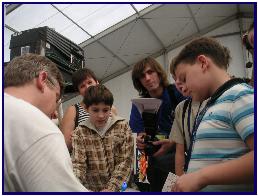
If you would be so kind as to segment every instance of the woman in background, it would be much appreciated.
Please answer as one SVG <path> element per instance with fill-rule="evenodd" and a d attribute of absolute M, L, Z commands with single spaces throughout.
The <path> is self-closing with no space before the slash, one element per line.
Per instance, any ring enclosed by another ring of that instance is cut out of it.
<path fill-rule="evenodd" d="M 89 114 L 86 109 L 85 105 L 81 100 L 81 102 L 71 106 L 69 106 L 65 113 L 61 123 L 61 129 L 64 135 L 67 146 L 69 151 L 73 150 L 72 149 L 71 138 L 73 130 L 82 122 L 89 118 Z M 84 97 L 85 95 L 86 90 L 91 86 L 95 86 L 95 85 L 99 84 L 99 82 L 96 77 L 93 71 L 87 68 L 83 68 L 78 70 L 72 75 L 72 81 L 74 88 L 78 91 L 80 95 Z M 116 110 L 113 106 L 112 109 L 112 113 L 116 115 Z"/>

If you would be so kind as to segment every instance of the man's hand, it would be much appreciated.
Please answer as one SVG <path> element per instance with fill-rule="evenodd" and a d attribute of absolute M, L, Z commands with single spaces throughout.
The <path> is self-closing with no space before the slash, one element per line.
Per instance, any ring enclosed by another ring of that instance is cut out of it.
<path fill-rule="evenodd" d="M 163 155 L 172 148 L 175 143 L 171 141 L 168 139 L 162 139 L 164 140 L 161 140 L 157 141 L 151 143 L 154 145 L 161 145 L 160 149 L 155 153 L 152 155 L 155 157 Z"/>
<path fill-rule="evenodd" d="M 141 151 L 143 151 L 146 145 L 145 143 L 144 145 L 144 135 L 146 135 L 146 133 L 139 133 L 136 139 L 136 144 L 137 148 Z"/>

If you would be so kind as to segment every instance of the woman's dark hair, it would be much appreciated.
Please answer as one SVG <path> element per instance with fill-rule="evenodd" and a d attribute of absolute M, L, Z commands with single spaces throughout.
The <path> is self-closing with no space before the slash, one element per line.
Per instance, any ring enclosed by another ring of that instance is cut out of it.
<path fill-rule="evenodd" d="M 100 84 L 99 84 L 95 86 L 91 86 L 86 90 L 85 95 L 83 101 L 84 105 L 85 103 L 86 107 L 88 107 L 94 104 L 104 103 L 104 104 L 109 106 L 112 107 L 114 99 L 112 94 L 104 85 Z"/>
<path fill-rule="evenodd" d="M 96 76 L 93 71 L 87 68 L 84 68 L 80 69 L 73 73 L 72 78 L 72 83 L 74 87 L 74 89 L 75 89 L 79 90 L 78 86 L 85 80 L 89 77 L 93 78 L 96 82 L 98 81 Z"/>

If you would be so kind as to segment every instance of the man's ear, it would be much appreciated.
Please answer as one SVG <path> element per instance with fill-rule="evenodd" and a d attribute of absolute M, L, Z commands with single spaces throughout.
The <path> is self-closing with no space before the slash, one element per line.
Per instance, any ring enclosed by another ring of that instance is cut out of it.
<path fill-rule="evenodd" d="M 38 77 L 36 79 L 36 84 L 38 89 L 42 92 L 44 92 L 45 86 L 46 86 L 47 74 L 45 71 L 41 71 L 43 72 L 40 72 Z"/>
<path fill-rule="evenodd" d="M 207 57 L 208 56 L 203 55 L 199 55 L 198 57 L 197 55 L 197 60 L 200 64 L 201 65 L 201 69 L 204 71 L 207 70 L 208 66 L 209 68 L 209 61 Z"/>

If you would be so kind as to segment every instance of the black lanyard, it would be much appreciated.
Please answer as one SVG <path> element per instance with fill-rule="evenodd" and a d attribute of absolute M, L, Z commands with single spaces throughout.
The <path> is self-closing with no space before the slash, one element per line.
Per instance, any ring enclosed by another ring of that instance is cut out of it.
<path fill-rule="evenodd" d="M 187 152 L 187 155 L 185 159 L 184 171 L 187 172 L 189 164 L 191 157 L 193 145 L 195 141 L 198 128 L 202 120 L 202 119 L 207 111 L 215 102 L 225 91 L 229 89 L 233 86 L 244 82 L 242 79 L 238 78 L 234 78 L 226 82 L 220 87 L 216 90 L 216 92 L 212 95 L 210 99 L 200 113 L 198 112 L 196 116 L 194 124 L 193 129 L 191 136 L 191 140 L 189 148 Z"/>
<path fill-rule="evenodd" d="M 194 136 L 193 135 L 191 132 L 191 123 L 190 125 L 191 121 L 191 111 L 192 109 L 191 104 L 188 109 L 188 120 L 187 124 L 188 126 L 188 132 L 190 140 L 190 141 L 193 139 L 190 139 Z M 200 102 L 197 112 L 195 118 L 193 126 L 195 126 L 196 120 L 200 110 L 202 103 L 203 102 Z"/>
<path fill-rule="evenodd" d="M 190 132 L 190 113 L 188 113 L 188 129 L 190 136 L 190 145 L 188 149 L 185 158 L 185 162 L 184 169 L 185 173 L 187 171 L 191 156 L 193 144 L 194 143 L 197 131 L 197 130 L 204 115 L 208 109 L 208 104 L 203 108 L 201 112 L 199 112 L 200 108 L 202 103 L 200 103 L 198 110 L 198 111 L 195 118 L 194 123 L 193 129 L 191 135 Z"/>
<path fill-rule="evenodd" d="M 186 100 L 183 107 L 182 122 L 183 134 L 184 142 L 184 146 L 185 160 L 187 157 L 188 151 L 186 138 L 184 125 L 185 117 L 186 109 L 187 111 L 187 115 L 188 113 L 187 120 L 187 132 L 190 140 L 191 142 L 192 134 L 191 120 L 192 104 L 192 99 L 187 99 L 189 100 Z M 199 105 L 197 112 L 195 117 L 196 117 L 200 110 L 202 103 L 202 101 Z"/>
<path fill-rule="evenodd" d="M 186 143 L 187 144 L 186 140 L 185 129 L 184 124 L 185 126 L 185 114 L 188 106 L 188 117 L 190 112 L 191 114 L 191 109 L 192 99 L 186 99 L 183 106 L 182 117 L 182 124 L 183 134 L 184 142 L 184 146 L 185 158 L 187 154 L 187 147 Z M 188 134 L 189 138 L 191 137 L 191 133 L 189 127 L 188 121 L 187 120 L 188 130 Z M 189 118 L 188 119 L 189 121 Z"/>

